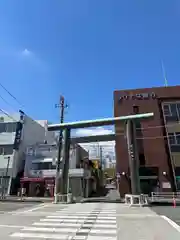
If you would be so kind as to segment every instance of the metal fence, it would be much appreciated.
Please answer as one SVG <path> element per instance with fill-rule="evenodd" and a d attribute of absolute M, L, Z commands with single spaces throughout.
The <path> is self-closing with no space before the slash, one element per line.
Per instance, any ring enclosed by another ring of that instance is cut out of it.
<path fill-rule="evenodd" d="M 151 195 L 150 199 L 148 199 L 152 202 L 165 202 L 174 200 L 179 201 L 180 201 L 180 192 L 152 192 Z"/>

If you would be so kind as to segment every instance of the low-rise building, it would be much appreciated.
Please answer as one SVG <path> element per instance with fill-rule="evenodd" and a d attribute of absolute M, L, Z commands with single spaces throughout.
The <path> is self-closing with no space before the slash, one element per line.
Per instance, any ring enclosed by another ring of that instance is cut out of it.
<path fill-rule="evenodd" d="M 5 113 L 0 114 L 0 175 L 1 181 L 0 180 L 1 191 L 3 187 L 4 193 L 9 194 L 17 194 L 17 190 L 20 185 L 20 179 L 23 175 L 26 153 L 26 149 L 29 145 L 42 142 L 46 140 L 48 142 L 48 138 L 53 139 L 53 133 L 46 134 L 45 128 L 32 119 L 23 112 L 19 111 L 11 116 Z"/>
<path fill-rule="evenodd" d="M 29 196 L 43 196 L 47 195 L 52 196 L 54 195 L 54 191 L 56 171 L 57 155 L 58 151 L 57 148 L 57 144 L 37 144 L 28 146 L 27 151 L 26 161 L 24 174 L 24 178 L 22 178 L 22 183 L 24 188 L 26 188 L 26 194 Z M 74 196 L 82 196 L 83 192 L 84 181 L 90 177 L 90 171 L 83 168 L 82 163 L 84 159 L 88 158 L 88 152 L 79 145 L 74 143 L 70 148 L 69 171 L 69 187 Z M 60 173 L 59 179 L 61 179 L 63 161 L 61 158 Z M 37 186 L 38 188 L 38 194 L 37 191 Z"/>

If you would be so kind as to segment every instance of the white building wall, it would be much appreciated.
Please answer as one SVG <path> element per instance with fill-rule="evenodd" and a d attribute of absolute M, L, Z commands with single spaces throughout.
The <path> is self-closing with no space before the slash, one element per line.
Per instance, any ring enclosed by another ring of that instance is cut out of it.
<path fill-rule="evenodd" d="M 54 162 L 54 160 L 57 161 L 57 148 L 52 148 L 55 150 L 51 151 L 45 151 L 45 149 L 42 151 L 40 155 L 39 154 L 37 155 L 31 156 L 27 155 L 26 157 L 25 172 L 24 171 L 25 177 L 35 177 L 36 173 L 38 176 L 39 172 L 38 170 L 33 171 L 33 162 Z M 70 151 L 69 167 L 72 171 L 81 172 L 80 168 L 79 171 L 74 170 L 72 170 L 77 168 L 77 163 L 79 163 L 81 159 L 82 161 L 84 155 L 82 154 L 86 153 L 86 157 L 88 153 L 83 149 L 80 147 L 79 149 L 79 145 L 74 145 L 76 146 L 71 146 Z M 41 177 L 45 176 L 51 177 L 55 176 L 56 169 L 41 169 L 40 171 L 42 176 Z M 47 146 L 47 150 L 49 149 L 49 145 L 47 144 L 48 145 L 44 145 L 43 144 L 44 148 Z M 39 150 L 36 150 L 36 154 L 40 151 Z M 35 150 L 35 147 L 32 146 L 33 149 Z M 31 148 L 32 147 L 30 145 L 29 148 Z M 36 148 L 37 149 L 38 149 L 38 147 Z M 34 176 L 33 174 L 34 172 Z"/>
<path fill-rule="evenodd" d="M 22 138 L 23 143 L 26 147 L 30 145 L 32 145 L 36 143 L 43 143 L 45 139 L 45 132 L 46 132 L 45 128 L 41 125 L 37 123 L 37 122 L 26 115 L 25 115 L 24 119 L 23 136 L 23 140 Z"/>
<path fill-rule="evenodd" d="M 55 141 L 55 132 L 49 131 L 48 130 L 48 124 L 49 124 L 47 120 L 36 120 L 36 122 L 42 126 L 45 130 L 45 140 L 46 140 L 48 144 L 53 144 Z"/>
<path fill-rule="evenodd" d="M 14 151 L 12 154 L 8 155 L 0 155 L 0 176 L 5 175 L 7 167 L 8 167 L 8 157 L 10 157 L 8 172 L 8 176 L 10 176 L 12 175 L 12 171 L 14 159 Z M 11 132 L 3 132 L 1 133 L 0 134 L 0 145 L 11 145 L 13 146 L 15 138 L 15 132 L 9 133 Z M 0 122 L 5 123 L 15 122 L 19 121 L 20 114 L 18 113 L 16 113 L 11 116 L 7 116 L 6 114 L 2 113 L 0 113 Z"/>
<path fill-rule="evenodd" d="M 23 127 L 21 139 L 21 143 L 18 150 L 19 151 L 15 151 L 15 155 L 13 165 L 13 177 L 15 177 L 17 175 L 18 171 L 23 170 L 24 165 L 26 156 L 26 149 L 28 145 L 31 145 L 37 143 L 43 143 L 45 139 L 45 128 L 34 120 L 29 117 L 30 116 L 24 115 Z"/>

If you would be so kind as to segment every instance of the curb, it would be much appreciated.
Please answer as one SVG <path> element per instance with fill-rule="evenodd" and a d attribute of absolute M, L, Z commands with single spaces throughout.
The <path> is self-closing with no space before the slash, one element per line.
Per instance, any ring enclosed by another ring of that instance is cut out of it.
<path fill-rule="evenodd" d="M 48 203 L 54 201 L 52 200 L 46 200 L 38 199 L 40 200 L 36 199 L 0 199 L 0 202 L 10 202 L 14 203 L 12 202 L 17 203 L 25 203 L 23 202 L 30 203 Z"/>

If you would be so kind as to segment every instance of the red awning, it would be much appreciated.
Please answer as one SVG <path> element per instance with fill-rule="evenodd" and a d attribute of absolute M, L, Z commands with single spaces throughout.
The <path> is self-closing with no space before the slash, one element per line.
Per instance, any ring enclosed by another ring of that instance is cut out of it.
<path fill-rule="evenodd" d="M 43 178 L 28 178 L 24 177 L 26 178 L 21 178 L 21 180 L 19 181 L 24 182 L 44 182 L 45 179 Z"/>

